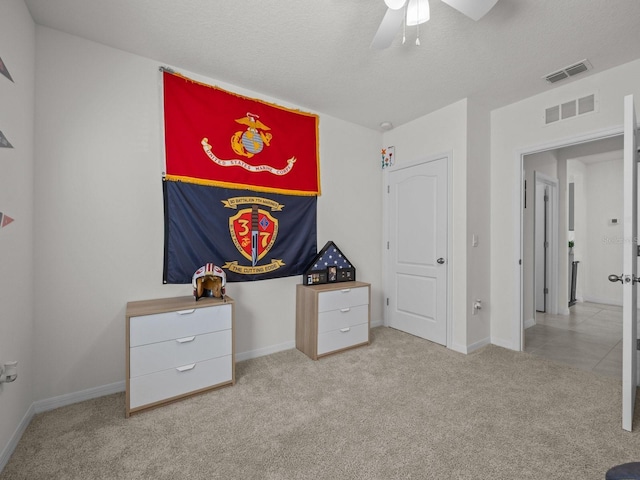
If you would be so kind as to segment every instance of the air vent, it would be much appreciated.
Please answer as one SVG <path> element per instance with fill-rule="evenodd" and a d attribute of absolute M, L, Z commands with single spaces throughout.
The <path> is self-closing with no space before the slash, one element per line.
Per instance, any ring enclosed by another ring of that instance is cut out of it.
<path fill-rule="evenodd" d="M 574 99 L 574 101 L 563 103 L 561 106 L 561 115 L 562 119 L 565 119 L 570 118 L 576 116 L 577 109 L 576 106 L 576 102 Z"/>
<path fill-rule="evenodd" d="M 548 82 L 550 83 L 554 83 L 567 78 L 570 76 L 565 72 L 563 71 L 560 71 L 549 75 L 545 77 Z"/>
<path fill-rule="evenodd" d="M 597 103 L 595 93 L 576 99 L 546 108 L 544 114 L 544 124 L 547 125 L 563 120 L 572 118 L 596 111 Z"/>
<path fill-rule="evenodd" d="M 591 69 L 592 67 L 588 60 L 582 60 L 582 61 L 572 65 L 566 67 L 562 69 L 547 75 L 543 77 L 548 83 L 555 83 L 559 81 L 570 77 L 586 71 Z"/>
<path fill-rule="evenodd" d="M 595 111 L 595 95 L 594 94 L 578 99 L 578 115 L 581 115 L 585 113 L 589 113 Z"/>
<path fill-rule="evenodd" d="M 553 123 L 559 120 L 560 120 L 560 106 L 556 106 L 545 109 L 545 124 L 548 124 Z"/>

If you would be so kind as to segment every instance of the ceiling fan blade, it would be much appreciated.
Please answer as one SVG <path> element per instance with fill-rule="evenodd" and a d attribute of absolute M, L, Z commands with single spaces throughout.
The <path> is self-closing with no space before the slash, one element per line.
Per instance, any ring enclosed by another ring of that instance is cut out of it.
<path fill-rule="evenodd" d="M 472 19 L 477 21 L 489 12 L 499 0 L 441 0 L 445 3 Z"/>
<path fill-rule="evenodd" d="M 405 13 L 403 8 L 397 10 L 389 9 L 388 8 L 375 35 L 371 44 L 371 48 L 380 49 L 384 49 L 389 47 L 393 41 L 404 20 Z"/>

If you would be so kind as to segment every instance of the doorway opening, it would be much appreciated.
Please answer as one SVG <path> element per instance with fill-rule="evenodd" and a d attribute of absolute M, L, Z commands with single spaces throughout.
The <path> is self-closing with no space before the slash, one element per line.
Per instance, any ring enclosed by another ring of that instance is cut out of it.
<path fill-rule="evenodd" d="M 616 249 L 616 240 L 623 237 L 615 231 L 622 214 L 616 207 L 614 197 L 619 194 L 620 209 L 622 200 L 622 172 L 617 169 L 622 167 L 622 131 L 608 131 L 585 138 L 577 138 L 521 154 L 523 181 L 521 211 L 521 316 L 520 320 L 521 350 L 525 350 L 579 367 L 618 376 L 621 370 L 621 291 L 606 280 L 610 271 L 621 267 L 621 244 Z M 551 199 L 555 181 L 557 203 L 554 208 Z M 585 344 L 590 341 L 598 342 L 597 348 L 587 348 Z M 554 243 L 558 246 L 555 258 L 546 244 L 550 248 Z M 569 202 L 570 182 L 574 191 L 573 202 Z M 572 274 L 577 264 L 579 268 L 572 282 Z M 555 232 L 552 225 L 555 214 L 557 225 Z M 555 306 L 551 301 L 552 291 L 555 295 Z M 549 197 L 545 206 L 544 196 Z M 589 352 L 580 356 L 579 351 Z"/>

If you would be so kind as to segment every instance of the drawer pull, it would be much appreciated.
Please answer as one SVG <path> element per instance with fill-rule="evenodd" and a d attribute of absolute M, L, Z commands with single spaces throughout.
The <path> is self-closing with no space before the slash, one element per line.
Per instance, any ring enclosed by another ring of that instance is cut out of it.
<path fill-rule="evenodd" d="M 186 366 L 177 367 L 176 370 L 180 372 L 183 372 L 191 370 L 195 368 L 196 364 L 194 363 L 195 364 L 184 365 Z"/>
<path fill-rule="evenodd" d="M 190 310 L 185 310 L 177 311 L 176 313 L 179 315 L 186 315 L 191 314 L 195 312 L 195 309 L 188 309 Z"/>
<path fill-rule="evenodd" d="M 186 337 L 178 339 L 175 341 L 181 344 L 191 342 L 195 340 L 195 336 L 190 336 L 192 337 Z"/>
<path fill-rule="evenodd" d="M 348 327 L 340 329 L 340 332 L 345 333 L 350 331 L 350 327 Z"/>
<path fill-rule="evenodd" d="M 348 308 L 344 308 L 340 310 L 342 313 L 346 313 L 350 311 L 350 310 L 349 306 Z"/>
<path fill-rule="evenodd" d="M 341 289 L 342 294 L 343 293 L 347 293 L 351 291 L 351 289 L 349 288 L 345 288 L 347 289 Z"/>

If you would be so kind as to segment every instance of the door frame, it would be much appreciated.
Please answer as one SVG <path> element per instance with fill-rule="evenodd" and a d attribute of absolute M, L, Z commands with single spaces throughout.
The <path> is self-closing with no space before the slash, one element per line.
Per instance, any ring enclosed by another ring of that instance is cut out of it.
<path fill-rule="evenodd" d="M 624 197 L 623 204 L 624 214 L 623 237 L 625 241 L 623 252 L 623 274 L 625 278 L 623 285 L 623 338 L 622 381 L 622 429 L 629 431 L 633 431 L 633 421 L 636 404 L 638 380 L 639 373 L 637 347 L 638 337 L 637 332 L 638 328 L 637 319 L 638 314 L 636 276 L 638 272 L 638 159 L 638 154 L 636 109 L 633 95 L 627 95 L 624 99 L 624 136 L 623 161 L 624 167 L 623 191 Z M 627 241 L 630 237 L 632 242 Z"/>
<path fill-rule="evenodd" d="M 391 166 L 383 170 L 382 180 L 383 204 L 382 226 L 383 230 L 382 241 L 383 262 L 382 277 L 383 305 L 383 324 L 388 327 L 390 325 L 387 300 L 390 294 L 389 276 L 392 269 L 390 265 L 391 257 L 388 245 L 390 223 L 389 218 L 389 173 L 413 167 L 445 158 L 447 167 L 447 261 L 445 265 L 447 270 L 447 282 L 446 289 L 447 293 L 446 332 L 446 348 L 452 348 L 453 342 L 453 327 L 452 323 L 453 297 L 452 293 L 453 283 L 452 275 L 454 262 L 453 247 L 453 185 L 452 152 L 447 152 L 420 157 L 414 160 Z"/>
<path fill-rule="evenodd" d="M 524 249 L 523 241 L 524 237 L 524 220 L 523 216 L 524 196 L 524 157 L 529 155 L 604 139 L 623 135 L 623 124 L 617 126 L 563 138 L 545 143 L 517 149 L 515 153 L 515 163 L 518 167 L 518 180 L 514 189 L 513 206 L 516 229 L 514 237 L 515 244 L 514 249 L 515 254 L 513 276 L 519 298 L 515 303 L 512 324 L 513 350 L 524 351 L 524 283 L 522 262 Z"/>
<path fill-rule="evenodd" d="M 558 314 L 558 271 L 559 241 L 558 237 L 559 227 L 559 182 L 557 178 L 552 178 L 534 170 L 534 181 L 536 189 L 534 191 L 534 213 L 537 208 L 537 187 L 538 183 L 544 184 L 549 190 L 549 194 L 548 213 L 550 218 L 546 218 L 547 228 L 547 239 L 549 243 L 548 253 L 545 266 L 547 278 L 547 285 L 549 292 L 545 302 L 545 312 L 554 315 Z M 536 267 L 536 254 L 534 247 L 533 256 L 534 263 L 533 274 L 534 296 L 534 312 L 535 309 Z M 533 234 L 535 239 L 536 233 L 536 223 L 534 220 L 534 229 Z"/>

